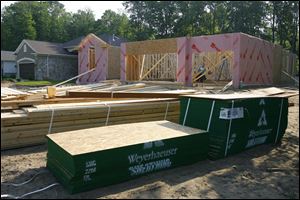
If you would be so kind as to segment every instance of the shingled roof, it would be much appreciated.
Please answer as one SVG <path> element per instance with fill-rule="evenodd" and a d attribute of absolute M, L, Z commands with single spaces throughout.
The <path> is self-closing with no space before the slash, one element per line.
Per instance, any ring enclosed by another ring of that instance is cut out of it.
<path fill-rule="evenodd" d="M 27 43 L 30 47 L 34 51 L 38 54 L 55 55 L 76 55 L 76 52 L 74 52 L 78 46 L 81 42 L 86 36 L 81 36 L 79 37 L 74 39 L 70 41 L 68 41 L 64 43 L 57 43 L 42 41 L 30 40 L 24 39 L 18 47 L 15 52 L 16 54 L 20 49 L 24 43 Z M 110 45 L 115 46 L 120 46 L 122 42 L 127 42 L 127 40 L 123 38 L 118 37 L 114 35 L 110 35 L 105 33 L 98 36 L 102 40 Z"/>
<path fill-rule="evenodd" d="M 17 49 L 16 52 L 17 53 L 23 44 L 23 43 L 27 43 L 30 47 L 34 51 L 39 54 L 56 55 L 76 55 L 73 53 L 71 53 L 66 50 L 63 45 L 63 43 L 57 43 L 41 41 L 29 40 L 25 39 L 27 40 L 23 40 Z"/>
<path fill-rule="evenodd" d="M 10 51 L 1 51 L 1 61 L 16 61 L 16 55 L 14 55 L 14 52 Z"/>
<path fill-rule="evenodd" d="M 110 35 L 106 33 L 99 35 L 98 37 L 107 43 L 113 46 L 119 46 L 122 44 L 120 43 L 127 42 L 127 40 L 123 38 L 118 37 L 113 34 L 114 35 Z"/>
<path fill-rule="evenodd" d="M 78 46 L 85 37 L 86 36 L 81 36 L 77 38 L 67 42 L 63 43 L 63 47 L 66 48 L 70 48 Z"/>

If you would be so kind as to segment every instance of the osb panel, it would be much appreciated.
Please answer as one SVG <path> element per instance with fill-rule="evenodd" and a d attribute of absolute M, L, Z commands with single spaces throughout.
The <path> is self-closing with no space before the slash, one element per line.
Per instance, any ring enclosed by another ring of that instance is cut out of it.
<path fill-rule="evenodd" d="M 170 38 L 170 39 L 150 40 L 145 41 L 141 41 L 125 43 L 126 47 L 126 55 L 133 55 L 150 54 L 169 53 L 176 53 L 177 47 L 177 43 L 176 38 Z"/>
<path fill-rule="evenodd" d="M 174 123 L 167 121 L 154 121 L 152 122 L 148 122 L 136 123 L 117 125 L 106 127 L 102 127 L 86 129 L 54 134 L 48 135 L 48 137 L 72 155 L 76 155 L 86 153 L 110 149 L 123 147 L 131 145 L 141 144 L 150 142 L 179 137 L 187 136 L 189 135 L 202 133 L 205 131 L 198 129 L 187 127 Z"/>
<path fill-rule="evenodd" d="M 280 83 L 282 66 L 282 50 L 281 46 L 275 45 L 274 52 L 273 63 L 274 63 L 272 68 L 272 72 L 273 78 L 272 76 L 273 82 L 273 83 L 278 84 Z"/>
<path fill-rule="evenodd" d="M 281 54 L 281 64 L 280 79 L 280 83 L 293 83 L 294 81 L 288 76 L 281 71 L 283 71 L 290 75 L 291 76 L 295 76 L 297 72 L 296 67 L 296 65 L 297 55 L 290 52 L 286 50 L 282 49 Z"/>
<path fill-rule="evenodd" d="M 109 47 L 108 50 L 108 74 L 107 79 L 120 79 L 120 67 L 121 69 L 120 60 L 120 47 Z"/>
<path fill-rule="evenodd" d="M 139 66 L 140 68 L 138 61 L 133 57 L 137 55 L 133 55 L 131 56 L 126 56 L 126 80 L 131 81 L 135 81 L 139 79 L 139 73 L 140 69 Z"/>

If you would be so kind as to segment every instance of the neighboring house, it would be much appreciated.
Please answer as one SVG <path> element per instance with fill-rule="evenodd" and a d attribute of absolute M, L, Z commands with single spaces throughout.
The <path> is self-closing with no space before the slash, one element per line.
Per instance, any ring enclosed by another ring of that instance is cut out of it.
<path fill-rule="evenodd" d="M 44 79 L 62 81 L 74 77 L 91 69 L 96 67 L 96 70 L 83 76 L 77 80 L 81 83 L 86 83 L 97 82 L 109 79 L 120 79 L 120 44 L 127 41 L 114 35 L 103 34 L 98 37 L 92 33 L 87 36 L 82 36 L 64 43 L 54 43 L 41 41 L 27 40 L 23 40 L 16 50 L 15 50 L 17 66 L 17 78 L 37 80 L 46 80 Z"/>
<path fill-rule="evenodd" d="M 1 51 L 1 78 L 4 77 L 15 77 L 16 75 L 17 70 L 16 63 L 16 57 L 12 51 Z"/>
<path fill-rule="evenodd" d="M 17 68 L 17 78 L 27 79 L 32 80 L 53 80 L 62 81 L 70 78 L 76 76 L 78 72 L 77 67 L 77 57 L 76 53 L 69 52 L 66 47 L 65 49 L 63 43 L 55 43 L 40 41 L 28 40 L 24 39 L 18 47 L 15 52 L 16 56 Z"/>
<path fill-rule="evenodd" d="M 78 51 L 78 74 L 81 74 L 90 70 L 96 68 L 95 70 L 89 73 L 78 78 L 78 83 L 93 83 L 109 79 L 120 79 L 120 47 L 121 43 L 126 41 L 125 39 L 117 37 L 114 35 L 103 34 L 99 36 L 99 37 L 91 33 L 81 40 L 81 41 L 76 47 L 73 42 L 67 46 L 69 46 L 69 50 Z"/>

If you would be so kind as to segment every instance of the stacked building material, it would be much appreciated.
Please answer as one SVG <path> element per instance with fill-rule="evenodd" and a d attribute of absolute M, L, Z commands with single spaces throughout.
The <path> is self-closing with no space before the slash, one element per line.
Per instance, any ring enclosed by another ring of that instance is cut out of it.
<path fill-rule="evenodd" d="M 179 103 L 178 99 L 170 98 L 166 98 L 162 99 L 149 99 L 112 101 L 100 102 L 70 103 L 39 105 L 32 108 L 24 108 L 21 110 L 17 110 L 13 113 L 1 113 L 1 149 L 6 149 L 33 145 L 33 144 L 45 143 L 45 135 L 49 133 L 54 133 L 93 127 L 97 127 L 109 125 L 128 123 L 161 120 L 165 119 L 174 122 L 178 122 L 179 118 Z"/>
<path fill-rule="evenodd" d="M 209 157 L 212 159 L 222 158 L 245 150 L 246 149 L 262 144 L 271 143 L 279 143 L 283 136 L 287 127 L 288 107 L 288 98 L 286 97 L 249 94 L 224 94 L 220 95 L 190 95 L 182 96 L 180 101 L 181 101 L 180 124 L 209 131 Z"/>
<path fill-rule="evenodd" d="M 70 193 L 76 193 L 92 189 L 100 186 L 104 186 L 121 182 L 152 172 L 166 169 L 178 166 L 190 164 L 206 159 L 207 155 L 208 146 L 207 142 L 208 138 L 207 132 L 202 130 L 183 126 L 167 121 L 159 121 L 125 124 L 106 127 L 93 128 L 67 132 L 47 135 L 48 141 L 47 166 L 51 171 Z"/>

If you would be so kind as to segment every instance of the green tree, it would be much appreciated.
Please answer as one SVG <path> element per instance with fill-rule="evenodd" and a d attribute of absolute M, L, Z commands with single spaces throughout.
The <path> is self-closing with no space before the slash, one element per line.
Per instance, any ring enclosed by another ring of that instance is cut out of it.
<path fill-rule="evenodd" d="M 150 28 L 152 33 L 158 38 L 167 38 L 172 37 L 175 35 L 174 28 L 176 25 L 176 20 L 177 22 L 179 16 L 176 2 L 174 1 L 146 1 L 146 7 L 144 15 L 145 15 L 145 23 L 150 25 L 149 28 Z"/>
<path fill-rule="evenodd" d="M 100 20 L 99 18 L 95 23 L 95 33 L 99 35 L 103 33 L 114 34 L 115 34 L 124 38 L 129 38 L 133 36 L 131 34 L 130 36 L 129 20 L 125 14 L 123 14 L 121 15 L 111 10 L 106 10 L 102 16 Z"/>
<path fill-rule="evenodd" d="M 227 11 L 228 13 L 228 21 L 230 25 L 229 30 L 231 32 L 242 32 L 259 37 L 262 35 L 262 30 L 264 26 L 264 22 L 266 14 L 266 2 L 260 1 L 231 1 L 228 5 Z"/>
<path fill-rule="evenodd" d="M 130 28 L 134 37 L 133 36 L 133 40 L 143 40 L 151 38 L 153 38 L 153 32 L 151 28 L 150 29 L 151 25 L 146 23 L 146 19 L 147 5 L 146 1 L 124 1 L 123 5 L 129 14 L 130 16 Z"/>
<path fill-rule="evenodd" d="M 5 30 L 1 31 L 1 40 L 4 44 L 1 43 L 1 47 L 2 49 L 11 50 L 15 50 L 15 49 L 23 39 L 36 39 L 36 36 L 35 23 L 32 16 L 30 6 L 31 2 L 28 2 L 24 1 L 22 2 L 18 2 L 4 8 L 2 13 L 1 14 L 2 23 L 0 28 Z"/>
<path fill-rule="evenodd" d="M 84 9 L 86 10 L 78 10 L 78 12 L 73 14 L 70 22 L 68 25 L 68 33 L 74 38 L 80 36 L 84 36 L 90 33 L 94 32 L 95 21 L 95 17 L 93 11 L 89 9 Z"/>
<path fill-rule="evenodd" d="M 66 32 L 66 27 L 67 23 L 70 19 L 68 18 L 69 14 L 67 13 L 66 12 L 63 4 L 62 4 L 57 1 L 49 1 L 49 6 L 48 10 L 50 17 L 50 34 L 49 41 L 54 42 L 65 42 L 67 38 L 68 40 L 69 38 L 67 30 Z"/>
<path fill-rule="evenodd" d="M 36 38 L 37 40 L 46 41 L 52 38 L 50 33 L 51 27 L 50 28 L 51 21 L 50 14 L 48 11 L 48 10 L 50 6 L 48 2 L 32 2 L 31 7 L 32 16 L 35 23 L 35 27 L 37 35 Z"/>

